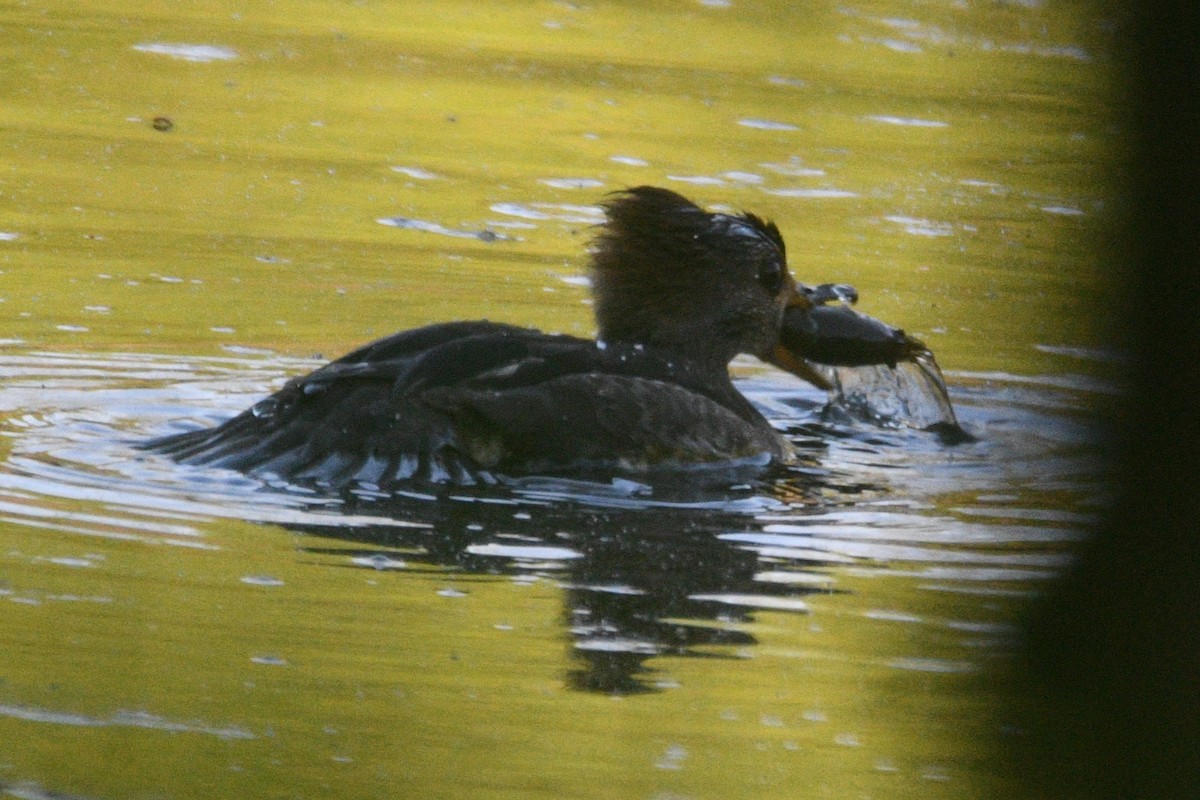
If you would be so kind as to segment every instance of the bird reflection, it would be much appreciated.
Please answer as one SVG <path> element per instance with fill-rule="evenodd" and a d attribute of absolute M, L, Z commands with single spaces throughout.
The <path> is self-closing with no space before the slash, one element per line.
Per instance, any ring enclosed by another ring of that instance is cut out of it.
<path fill-rule="evenodd" d="M 657 692 L 670 685 L 647 662 L 660 657 L 736 658 L 731 648 L 755 646 L 755 638 L 742 627 L 753 620 L 755 598 L 777 607 L 779 598 L 796 598 L 815 590 L 808 585 L 757 581 L 759 572 L 820 570 L 820 562 L 779 558 L 766 567 L 757 552 L 719 536 L 759 528 L 751 511 L 770 503 L 759 487 L 744 486 L 705 498 L 674 495 L 656 485 L 653 498 L 645 497 L 639 484 L 615 482 L 607 484 L 542 479 L 503 489 L 492 488 L 431 498 L 347 498 L 346 512 L 424 523 L 424 527 L 370 526 L 365 527 L 307 526 L 295 528 L 305 533 L 370 546 L 359 553 L 340 547 L 305 546 L 308 553 L 354 557 L 364 568 L 387 558 L 474 574 L 534 574 L 556 578 L 563 588 L 563 627 L 571 645 L 571 663 L 565 667 L 565 683 L 575 690 L 615 694 Z"/>
<path fill-rule="evenodd" d="M 585 536 L 585 558 L 573 565 L 565 600 L 577 665 L 568 675 L 569 685 L 579 689 L 614 693 L 635 693 L 653 690 L 660 685 L 645 662 L 652 657 L 662 655 L 728 657 L 721 648 L 708 651 L 699 648 L 755 645 L 755 637 L 732 626 L 747 620 L 748 613 L 706 598 L 727 594 L 745 595 L 763 590 L 753 579 L 757 569 L 757 555 L 715 538 L 720 529 L 695 514 L 639 515 L 626 513 Z"/>

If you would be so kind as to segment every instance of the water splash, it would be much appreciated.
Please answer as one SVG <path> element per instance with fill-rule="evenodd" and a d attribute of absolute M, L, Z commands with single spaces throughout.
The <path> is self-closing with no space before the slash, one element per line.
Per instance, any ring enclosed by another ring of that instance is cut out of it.
<path fill-rule="evenodd" d="M 863 421 L 884 427 L 906 427 L 925 429 L 943 426 L 961 429 L 952 405 L 943 375 L 932 353 L 927 350 L 914 355 L 912 360 L 900 361 L 895 366 L 881 365 L 829 368 L 827 373 L 833 386 L 833 398 L 826 410 L 827 415 Z"/>

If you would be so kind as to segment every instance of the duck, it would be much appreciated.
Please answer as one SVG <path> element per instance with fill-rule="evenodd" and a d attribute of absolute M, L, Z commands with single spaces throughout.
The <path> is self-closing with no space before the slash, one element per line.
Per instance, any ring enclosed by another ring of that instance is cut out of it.
<path fill-rule="evenodd" d="M 608 195 L 601 204 L 605 217 L 590 247 L 590 273 L 597 335 L 590 339 L 485 320 L 435 323 L 373 341 L 307 374 L 290 379 L 282 388 L 221 424 L 152 439 L 143 447 L 185 464 L 225 468 L 265 478 L 337 489 L 359 486 L 383 490 L 413 483 L 468 485 L 530 475 L 609 470 L 615 474 L 727 464 L 786 465 L 797 459 L 795 449 L 733 384 L 728 364 L 741 353 L 755 356 L 824 389 L 830 384 L 813 363 L 894 359 L 903 348 L 903 332 L 870 327 L 857 350 L 853 341 L 859 330 L 840 313 L 826 314 L 831 299 L 845 300 L 853 287 L 831 284 L 813 287 L 796 282 L 788 267 L 784 240 L 777 225 L 749 212 L 709 211 L 670 189 L 640 185 Z"/>

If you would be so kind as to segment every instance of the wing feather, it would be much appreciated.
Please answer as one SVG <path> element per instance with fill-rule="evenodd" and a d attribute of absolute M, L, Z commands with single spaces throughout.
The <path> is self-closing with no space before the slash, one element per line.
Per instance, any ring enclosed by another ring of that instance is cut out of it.
<path fill-rule="evenodd" d="M 779 456 L 781 443 L 758 414 L 730 385 L 713 388 L 689 367 L 637 348 L 601 348 L 591 341 L 487 322 L 436 324 L 375 341 L 309 374 L 291 380 L 278 392 L 215 428 L 187 432 L 154 440 L 144 446 L 186 463 L 207 464 L 341 488 L 358 482 L 384 487 L 412 480 L 457 484 L 494 480 L 492 473 L 515 473 L 605 462 L 633 469 L 665 460 L 702 461 L 736 458 L 762 453 Z"/>

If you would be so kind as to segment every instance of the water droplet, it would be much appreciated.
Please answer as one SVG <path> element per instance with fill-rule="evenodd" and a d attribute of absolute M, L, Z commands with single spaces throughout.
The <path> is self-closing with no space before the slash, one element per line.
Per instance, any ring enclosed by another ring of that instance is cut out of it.
<path fill-rule="evenodd" d="M 252 415 L 261 419 L 267 419 L 273 416 L 278 410 L 278 401 L 273 398 L 266 398 L 252 406 L 251 411 Z"/>

